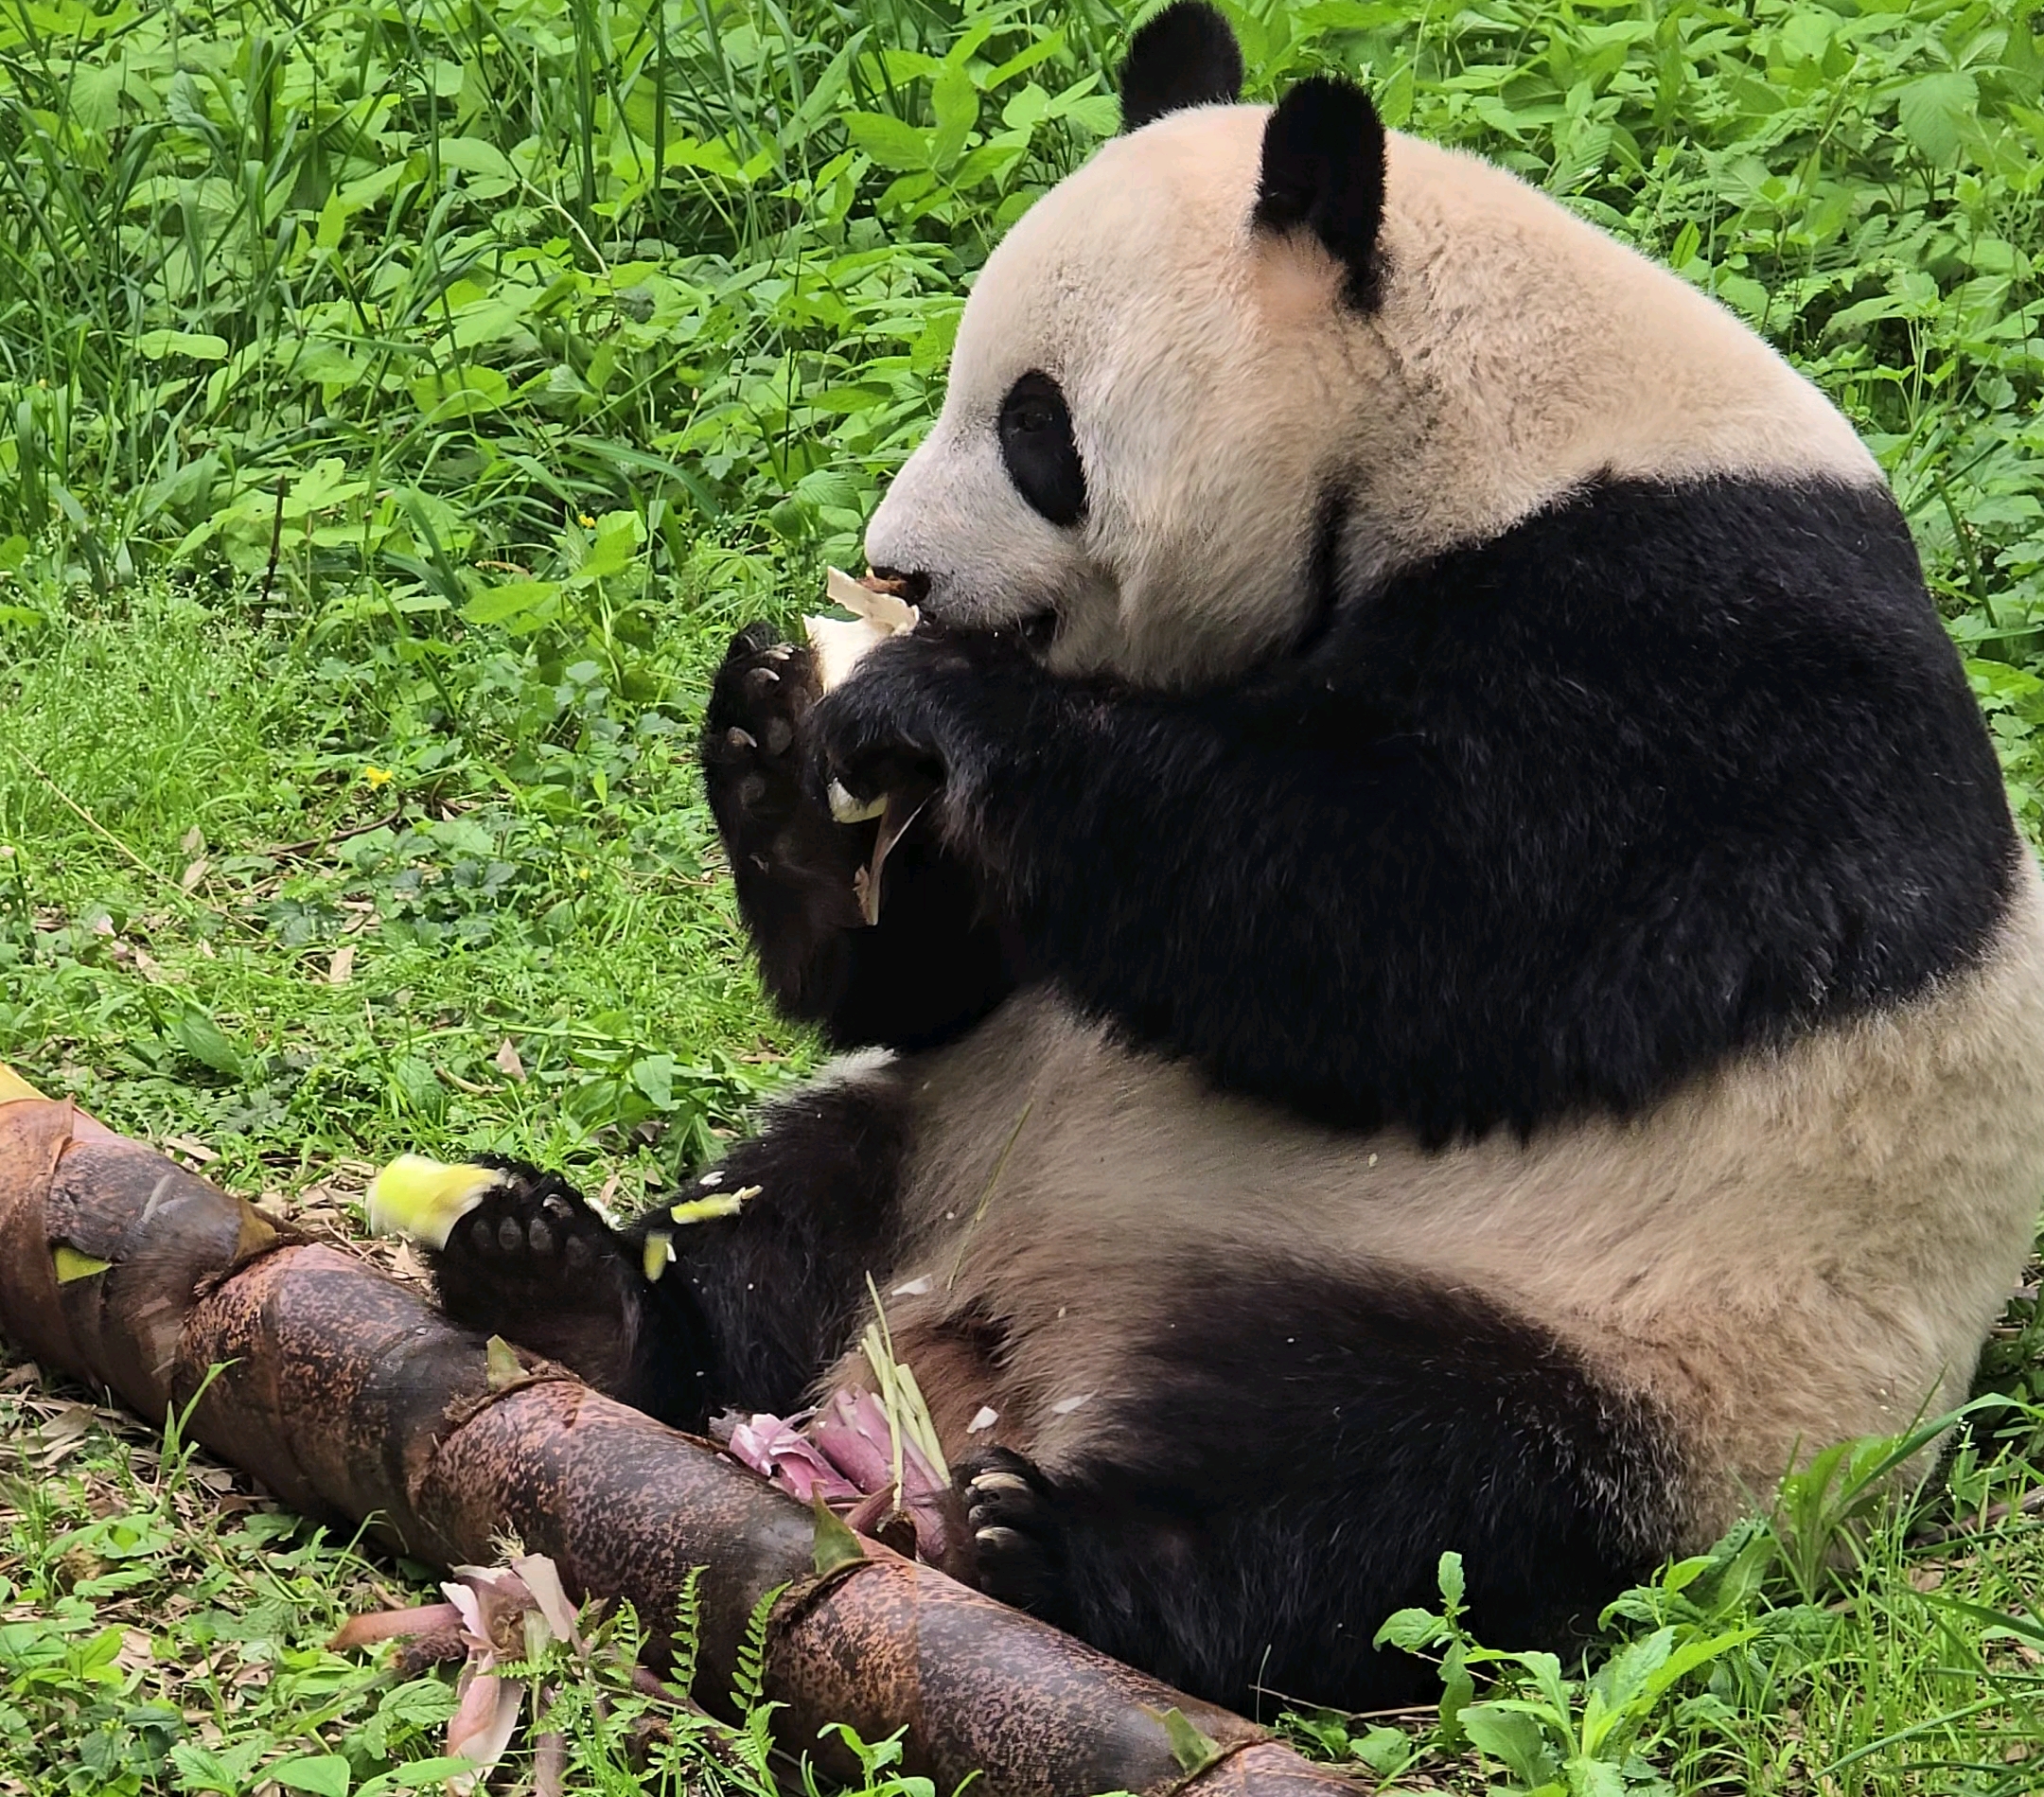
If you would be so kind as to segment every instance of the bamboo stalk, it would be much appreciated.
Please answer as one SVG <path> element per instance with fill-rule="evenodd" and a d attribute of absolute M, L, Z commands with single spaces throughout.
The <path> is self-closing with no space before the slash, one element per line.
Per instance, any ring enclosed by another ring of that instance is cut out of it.
<path fill-rule="evenodd" d="M 308 1516 L 370 1524 L 407 1555 L 442 1565 L 490 1560 L 502 1535 L 554 1558 L 572 1592 L 628 1599 L 651 1628 L 670 1617 L 684 1577 L 699 1564 L 700 1661 L 706 1690 L 726 1687 L 748 1618 L 764 1593 L 784 1585 L 768 1638 L 766 1687 L 790 1747 L 812 1746 L 823 1723 L 843 1720 L 871 1739 L 907 1724 L 906 1759 L 947 1791 L 977 1770 L 990 1797 L 1078 1797 L 1105 1790 L 1324 1797 L 1355 1788 L 1338 1772 L 1307 1762 L 1240 1717 L 1190 1699 L 873 1542 L 861 1559 L 818 1574 L 812 1513 L 706 1443 L 666 1428 L 529 1355 L 493 1380 L 485 1341 L 449 1324 L 418 1294 L 347 1253 L 294 1239 L 287 1226 L 64 1103 L 39 1099 L 0 1066 L 0 1332 L 47 1367 L 109 1388 L 153 1424 L 190 1405 L 188 1434 Z M 1188 1770 L 1166 1718 L 1175 1709 L 1217 1752 Z"/>

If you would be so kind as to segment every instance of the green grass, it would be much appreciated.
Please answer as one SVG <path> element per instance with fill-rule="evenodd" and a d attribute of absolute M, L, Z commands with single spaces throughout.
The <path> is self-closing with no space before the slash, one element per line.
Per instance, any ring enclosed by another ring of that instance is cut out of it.
<path fill-rule="evenodd" d="M 963 290 L 1004 225 L 1116 122 L 1103 81 L 1127 21 L 1104 4 L 560 1 L 0 0 L 0 1057 L 314 1226 L 348 1230 L 367 1166 L 401 1149 L 507 1148 L 630 1196 L 677 1173 L 813 1049 L 767 1014 L 748 971 L 689 759 L 705 677 L 736 622 L 802 608 L 825 559 L 855 564 L 859 520 L 934 412 Z M 1485 0 L 1450 11 L 1366 0 L 1239 9 L 1257 95 L 1323 66 L 1366 74 L 1392 123 L 1498 156 L 1759 324 L 1851 413 L 1889 468 L 1994 727 L 2025 825 L 2044 828 L 2044 67 L 2034 11 L 1964 0 L 1718 6 L 1685 0 Z M 1422 1788 L 2009 1794 L 2044 1787 L 2044 1528 L 2019 1508 L 1939 1542 L 1927 1535 L 2032 1489 L 2044 1378 L 2035 1299 L 2015 1306 L 1986 1371 L 2019 1406 L 1989 1416 L 1910 1514 L 1853 1522 L 1864 1458 L 1792 1489 L 1779 1522 L 1628 1598 L 1600 1673 L 1486 1659 L 1446 1613 L 1401 1629 L 1478 1674 L 1473 1712 L 1295 1723 L 1302 1740 Z M 446 1684 L 321 1647 L 343 1612 L 419 1590 L 420 1574 L 293 1523 L 227 1475 L 16 1367 L 0 1376 L 0 1792 L 268 1791 L 273 1774 L 357 1791 L 432 1759 Z M 723 1786 L 731 1767 L 674 1719 L 653 1782 Z M 637 1788 L 583 1705 L 573 1789 Z M 566 1699 L 624 1702 L 611 1667 L 548 1673 Z"/>

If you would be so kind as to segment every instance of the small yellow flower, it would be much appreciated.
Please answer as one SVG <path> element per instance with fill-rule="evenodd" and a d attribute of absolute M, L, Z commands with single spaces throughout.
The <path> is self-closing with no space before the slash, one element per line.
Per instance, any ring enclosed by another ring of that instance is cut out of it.
<path fill-rule="evenodd" d="M 395 776 L 392 770 L 372 766 L 365 766 L 362 771 L 364 780 L 371 788 L 379 788 L 390 784 Z"/>
<path fill-rule="evenodd" d="M 578 517 L 578 523 L 585 528 L 594 528 L 596 521 L 592 516 L 582 512 Z"/>

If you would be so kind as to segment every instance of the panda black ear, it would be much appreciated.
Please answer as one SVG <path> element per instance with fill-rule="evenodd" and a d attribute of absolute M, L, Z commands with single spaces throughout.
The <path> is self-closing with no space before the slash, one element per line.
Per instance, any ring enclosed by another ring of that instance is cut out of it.
<path fill-rule="evenodd" d="M 1349 81 L 1315 76 L 1296 85 L 1274 109 L 1265 126 L 1259 192 L 1253 219 L 1259 228 L 1281 234 L 1304 227 L 1348 270 L 1345 298 L 1359 310 L 1371 311 L 1377 303 L 1380 262 L 1377 248 L 1384 193 L 1385 131 L 1368 95 Z"/>
<path fill-rule="evenodd" d="M 1135 33 L 1120 75 L 1121 131 L 1132 132 L 1169 113 L 1204 104 L 1231 103 L 1240 97 L 1244 70 L 1238 43 L 1226 19 L 1205 0 L 1178 0 L 1153 17 Z"/>

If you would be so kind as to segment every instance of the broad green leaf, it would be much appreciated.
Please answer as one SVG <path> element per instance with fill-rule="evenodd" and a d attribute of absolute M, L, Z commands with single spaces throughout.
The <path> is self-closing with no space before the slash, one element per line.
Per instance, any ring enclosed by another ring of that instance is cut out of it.
<path fill-rule="evenodd" d="M 443 1785 L 450 1778 L 474 1772 L 473 1762 L 458 1756 L 444 1756 L 412 1762 L 399 1767 L 387 1776 L 396 1787 L 408 1789 L 424 1789 Z"/>
<path fill-rule="evenodd" d="M 1370 1728 L 1361 1740 L 1349 1743 L 1352 1756 L 1370 1768 L 1381 1778 L 1393 1778 L 1418 1756 L 1413 1737 L 1401 1729 L 1385 1726 Z"/>
<path fill-rule="evenodd" d="M 658 1111 L 665 1112 L 674 1109 L 674 1080 L 678 1064 L 672 1055 L 658 1054 L 640 1058 L 631 1065 L 629 1077 L 632 1083 Z"/>
<path fill-rule="evenodd" d="M 1440 1667 L 1442 1693 L 1439 1709 L 1441 1740 L 1450 1749 L 1460 1749 L 1466 1739 L 1460 1725 L 1461 1713 L 1474 1700 L 1474 1680 L 1468 1667 L 1464 1643 L 1457 1641 L 1450 1645 L 1443 1656 Z"/>
<path fill-rule="evenodd" d="M 1379 88 L 1376 95 L 1377 108 L 1384 124 L 1393 129 L 1403 129 L 1410 121 L 1414 104 L 1415 83 L 1413 66 L 1409 61 L 1401 63 Z"/>
<path fill-rule="evenodd" d="M 962 312 L 961 308 L 949 308 L 933 316 L 911 344 L 909 352 L 909 366 L 917 373 L 931 373 L 941 368 L 948 359 L 954 346 Z"/>
<path fill-rule="evenodd" d="M 1477 1749 L 1507 1766 L 1525 1786 L 1537 1788 L 1556 1782 L 1560 1771 L 1538 1719 L 1521 1710 L 1496 1702 L 1487 1702 L 1465 1707 L 1459 1720 L 1469 1739 Z"/>
<path fill-rule="evenodd" d="M 1114 95 L 1093 95 L 1072 102 L 1062 109 L 1062 115 L 1093 136 L 1103 139 L 1114 135 L 1119 128 L 1119 100 Z"/>
<path fill-rule="evenodd" d="M 1605 1760 L 1577 1756 L 1568 1760 L 1563 1768 L 1568 1797 L 1625 1797 L 1627 1781 L 1619 1767 Z"/>
<path fill-rule="evenodd" d="M 182 1789 L 186 1791 L 221 1793 L 221 1797 L 238 1797 L 248 1788 L 255 1765 L 272 1745 L 269 1734 L 258 1731 L 240 1742 L 209 1748 L 188 1741 L 179 1741 L 170 1748 L 170 1758 L 178 1771 Z"/>
<path fill-rule="evenodd" d="M 120 66 L 102 67 L 74 65 L 68 91 L 69 104 L 73 118 L 86 131 L 102 134 L 114 130 L 118 118 L 118 104 L 126 75 Z"/>
<path fill-rule="evenodd" d="M 1681 1678 L 1757 1637 L 1760 1631 L 1757 1627 L 1748 1626 L 1728 1630 L 1707 1638 L 1692 1639 L 1675 1649 L 1664 1664 L 1649 1676 L 1645 1685 L 1645 1695 L 1649 1700 L 1657 1698 Z"/>
<path fill-rule="evenodd" d="M 1038 84 L 1031 82 L 1011 97 L 1003 107 L 1001 115 L 1003 124 L 1014 132 L 1029 132 L 1048 115 L 1051 103 L 1049 95 Z"/>
<path fill-rule="evenodd" d="M 1462 1559 L 1458 1553 L 1450 1550 L 1439 1557 L 1436 1572 L 1437 1587 L 1447 1607 L 1452 1610 L 1460 1610 L 1465 1594 L 1465 1577 Z"/>
<path fill-rule="evenodd" d="M 339 246 L 343 240 L 350 210 L 338 190 L 328 194 L 319 212 L 314 242 L 319 248 L 330 250 Z"/>
<path fill-rule="evenodd" d="M 424 376 L 411 382 L 410 392 L 420 412 L 433 417 L 495 412 L 510 402 L 510 385 L 506 377 L 494 368 L 470 364 Z"/>
<path fill-rule="evenodd" d="M 951 66 L 932 85 L 932 101 L 936 127 L 930 142 L 930 165 L 940 170 L 949 170 L 957 161 L 978 117 L 978 93 L 964 66 Z"/>
<path fill-rule="evenodd" d="M 351 1787 L 351 1773 L 348 1760 L 340 1754 L 301 1755 L 264 1768 L 265 1775 L 286 1788 L 311 1793 L 316 1797 L 347 1797 Z"/>
<path fill-rule="evenodd" d="M 1374 1646 L 1392 1646 L 1408 1652 L 1418 1652 L 1433 1645 L 1441 1637 L 1443 1627 L 1440 1618 L 1422 1609 L 1409 1608 L 1397 1611 L 1381 1626 L 1373 1639 Z"/>
<path fill-rule="evenodd" d="M 1979 94 L 1974 76 L 1961 71 L 1942 71 L 1918 78 L 1903 88 L 1898 98 L 1898 120 L 1903 132 L 1929 162 L 1943 167 L 1954 163 L 1966 132 L 1974 123 Z"/>
<path fill-rule="evenodd" d="M 186 1053 L 205 1066 L 231 1079 L 242 1079 L 247 1071 L 244 1058 L 232 1041 L 205 1013 L 195 1008 L 187 1008 L 176 1013 L 169 1022 L 168 1032 Z"/>
<path fill-rule="evenodd" d="M 632 566 L 643 538 L 643 523 L 634 512 L 611 512 L 599 519 L 593 537 L 573 577 L 577 585 L 614 575 Z"/>
<path fill-rule="evenodd" d="M 845 116 L 843 123 L 850 140 L 882 168 L 899 172 L 928 171 L 933 166 L 930 139 L 925 133 L 890 115 L 869 113 L 855 113 Z"/>
<path fill-rule="evenodd" d="M 1719 273 L 1714 282 L 1717 297 L 1745 315 L 1750 322 L 1758 322 L 1768 314 L 1770 300 L 1768 290 L 1759 282 L 1748 276 L 1732 273 Z"/>
<path fill-rule="evenodd" d="M 501 624 L 555 601 L 561 590 L 557 583 L 537 580 L 515 580 L 488 588 L 468 600 L 462 608 L 461 614 L 468 623 L 485 625 Z"/>
<path fill-rule="evenodd" d="M 987 182 L 1002 178 L 1029 150 L 1027 132 L 1005 132 L 972 149 L 951 171 L 951 185 L 960 192 L 968 192 Z"/>
<path fill-rule="evenodd" d="M 1665 1664 L 1673 1647 L 1675 1631 L 1672 1627 L 1663 1627 L 1618 1648 L 1598 1670 L 1590 1682 L 1590 1693 L 1612 1712 L 1622 1711 L 1645 1691 L 1650 1675 Z"/>
<path fill-rule="evenodd" d="M 160 361 L 174 356 L 183 356 L 201 361 L 219 361 L 226 358 L 230 346 L 225 339 L 214 334 L 165 328 L 144 332 L 133 341 L 136 353 L 148 360 Z"/>
<path fill-rule="evenodd" d="M 470 136 L 454 136 L 437 139 L 436 151 L 444 166 L 515 184 L 518 171 L 498 147 L 484 139 Z"/>

